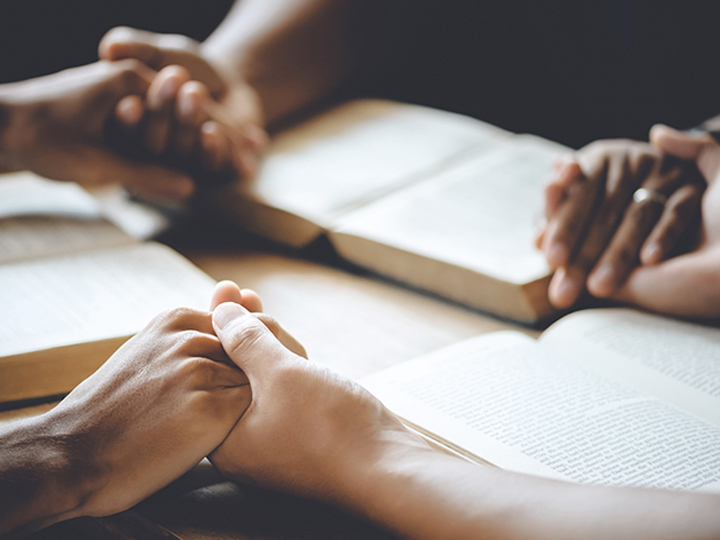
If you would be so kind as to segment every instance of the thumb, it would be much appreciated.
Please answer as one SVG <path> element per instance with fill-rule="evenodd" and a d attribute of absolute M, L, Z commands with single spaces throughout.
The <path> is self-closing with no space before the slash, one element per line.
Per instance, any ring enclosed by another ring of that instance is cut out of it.
<path fill-rule="evenodd" d="M 276 369 L 294 357 L 277 339 L 267 327 L 246 309 L 237 303 L 228 302 L 220 305 L 213 311 L 212 319 L 214 329 L 227 355 L 248 377 L 252 387 L 261 383 Z"/>
<path fill-rule="evenodd" d="M 680 131 L 662 124 L 655 124 L 650 131 L 650 142 L 660 151 L 683 159 L 692 160 L 697 160 L 703 150 L 707 147 L 708 143 L 713 145 L 714 141 L 710 135 L 705 132 L 697 131 Z"/>
<path fill-rule="evenodd" d="M 215 69 L 200 54 L 199 43 L 188 37 L 176 34 L 162 34 L 125 27 L 116 27 L 107 32 L 100 42 L 98 49 L 99 57 L 104 60 L 115 61 L 128 58 L 133 58 L 139 60 L 157 71 L 169 65 L 180 65 L 188 70 L 192 79 L 200 81 L 207 86 L 213 96 L 218 97 L 226 91 L 226 85 Z"/>

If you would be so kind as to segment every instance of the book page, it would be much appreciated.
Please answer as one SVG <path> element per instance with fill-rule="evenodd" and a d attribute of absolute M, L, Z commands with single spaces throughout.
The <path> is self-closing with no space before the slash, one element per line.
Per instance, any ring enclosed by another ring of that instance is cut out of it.
<path fill-rule="evenodd" d="M 471 339 L 371 376 L 360 382 L 397 414 L 504 469 L 585 483 L 650 486 L 679 489 L 720 490 L 720 429 L 661 401 L 605 379 L 595 373 L 549 355 L 532 339 L 517 333 L 497 333 Z"/>
<path fill-rule="evenodd" d="M 0 334 L 0 358 L 31 351 L 134 334 L 145 326 L 154 316 L 167 309 L 184 306 L 207 310 L 215 282 L 174 251 L 159 244 L 150 243 L 129 247 L 0 266 L 0 303 L 3 307 L 0 317 L 3 330 Z"/>
<path fill-rule="evenodd" d="M 244 196 L 293 213 L 325 226 L 335 217 L 443 167 L 457 156 L 472 149 L 489 148 L 510 135 L 503 130 L 464 116 L 423 107 L 376 100 L 362 100 L 344 104 L 278 135 L 264 158 L 256 180 L 245 188 Z"/>
<path fill-rule="evenodd" d="M 98 219 L 102 217 L 98 206 L 93 197 L 77 184 L 65 182 L 57 182 L 45 179 L 29 172 L 21 172 L 0 175 L 0 218 L 27 215 L 51 215 L 90 219 Z"/>
<path fill-rule="evenodd" d="M 114 225 L 103 219 L 82 218 L 66 216 L 25 216 L 10 218 L 0 218 L 0 264 L 96 250 L 137 244 L 136 240 Z"/>
<path fill-rule="evenodd" d="M 541 186 L 557 156 L 568 149 L 535 137 L 515 136 L 509 141 L 489 151 L 465 158 L 457 165 L 431 178 L 399 191 L 340 219 L 332 234 L 365 238 L 377 243 L 465 268 L 507 282 L 523 284 L 546 276 L 549 271 L 544 256 L 534 248 L 535 219 L 542 207 L 543 200 Z M 353 254 L 349 250 L 342 255 L 353 261 Z"/>
<path fill-rule="evenodd" d="M 720 329 L 707 327 L 627 309 L 585 310 L 566 316 L 541 335 L 540 341 L 547 349 L 602 375 L 659 398 L 720 426 Z"/>
<path fill-rule="evenodd" d="M 92 196 L 76 184 L 51 181 L 27 172 L 0 175 L 0 264 L 51 256 L 129 245 L 137 243 L 133 238 L 103 218 L 98 204 Z"/>

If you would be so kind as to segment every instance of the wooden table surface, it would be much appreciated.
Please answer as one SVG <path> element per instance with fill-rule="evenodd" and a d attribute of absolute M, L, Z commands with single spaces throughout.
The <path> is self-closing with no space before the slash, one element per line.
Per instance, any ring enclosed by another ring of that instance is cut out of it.
<path fill-rule="evenodd" d="M 265 312 L 272 315 L 305 346 L 311 359 L 355 379 L 469 337 L 493 331 L 515 329 L 534 335 L 539 332 L 518 328 L 513 325 L 373 277 L 268 252 L 224 248 L 210 251 L 181 250 L 197 265 L 215 279 L 232 279 L 242 286 L 255 289 L 263 300 Z M 33 539 L 84 538 L 136 539 L 155 538 L 212 539 L 301 539 L 308 538 L 347 539 L 394 538 L 365 521 L 316 502 L 231 483 L 219 478 L 206 461 L 175 483 L 128 512 L 103 519 L 83 518 L 56 525 L 33 535 Z M 30 408 L 1 412 L 0 421 L 42 412 L 54 404 L 46 404 Z"/>

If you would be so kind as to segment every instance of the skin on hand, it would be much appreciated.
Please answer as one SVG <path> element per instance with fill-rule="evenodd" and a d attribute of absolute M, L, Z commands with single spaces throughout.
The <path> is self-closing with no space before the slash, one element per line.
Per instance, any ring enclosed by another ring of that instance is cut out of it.
<path fill-rule="evenodd" d="M 593 296 L 610 297 L 622 286 L 632 270 L 640 264 L 656 264 L 670 255 L 696 217 L 705 184 L 694 163 L 664 155 L 648 144 L 632 141 L 597 141 L 579 151 L 576 155 L 559 163 L 554 176 L 546 187 L 546 221 L 536 240 L 555 272 L 549 288 L 549 299 L 557 308 L 566 308 L 575 303 L 586 287 Z M 632 194 L 641 187 L 652 190 L 668 198 L 664 206 L 654 200 L 634 201 Z"/>
<path fill-rule="evenodd" d="M 0 139 L 0 158 L 5 156 L 11 170 L 30 170 L 45 177 L 62 181 L 73 181 L 88 187 L 110 184 L 122 184 L 139 193 L 170 198 L 185 198 L 193 193 L 193 181 L 185 174 L 154 164 L 131 162 L 105 147 L 104 132 L 119 106 L 126 118 L 137 117 L 137 102 L 145 95 L 155 76 L 155 72 L 140 62 L 131 59 L 120 62 L 101 62 L 63 71 L 46 77 L 0 86 L 0 101 L 10 110 L 10 120 Z M 133 96 L 127 103 L 120 104 L 126 96 Z"/>
<path fill-rule="evenodd" d="M 677 157 L 694 161 L 709 186 L 702 197 L 701 228 L 701 239 L 698 247 L 689 253 L 672 258 L 653 266 L 644 266 L 634 270 L 625 284 L 614 297 L 655 311 L 690 317 L 720 317 L 720 181 L 720 146 L 709 134 L 678 131 L 666 126 L 659 125 L 653 127 L 650 133 L 651 142 L 658 150 Z"/>
<path fill-rule="evenodd" d="M 411 447 L 427 448 L 423 442 L 405 430 L 398 420 L 365 390 L 328 370 L 314 364 L 291 352 L 262 324 L 239 304 L 227 302 L 216 307 L 213 316 L 214 328 L 230 358 L 247 374 L 253 389 L 251 405 L 225 441 L 209 458 L 223 474 L 237 480 L 251 480 L 261 485 L 327 500 L 341 501 L 349 484 L 358 485 L 363 481 L 355 471 L 376 458 L 385 445 L 405 444 Z"/>
<path fill-rule="evenodd" d="M 325 500 L 378 522 L 410 539 L 507 539 L 634 538 L 648 540 L 715 537 L 720 527 L 717 515 L 717 496 L 667 491 L 580 485 L 548 480 L 475 465 L 430 449 L 421 439 L 408 431 L 381 403 L 360 386 L 289 352 L 253 315 L 236 303 L 226 302 L 217 306 L 213 314 L 213 326 L 227 354 L 247 375 L 252 388 L 252 402 L 224 443 L 209 457 L 221 472 L 235 480 L 255 482 L 260 485 Z"/>
<path fill-rule="evenodd" d="M 145 110 L 139 118 L 135 108 L 132 114 L 125 115 L 123 110 L 117 109 L 118 119 L 129 132 L 136 132 L 144 119 L 143 134 L 147 147 L 157 155 L 170 150 L 179 156 L 186 156 L 199 149 L 204 167 L 214 171 L 222 171 L 232 166 L 242 178 L 250 178 L 256 174 L 259 155 L 266 145 L 268 138 L 263 126 L 263 117 L 257 96 L 247 84 L 225 76 L 200 55 L 199 43 L 183 36 L 160 34 L 123 27 L 118 27 L 108 32 L 100 43 L 99 52 L 101 58 L 114 61 L 130 57 L 139 60 L 160 72 L 148 90 Z"/>
<path fill-rule="evenodd" d="M 264 324 L 280 343 L 293 353 L 307 360 L 308 356 L 303 346 L 290 334 L 272 317 L 262 312 L 262 303 L 256 292 L 250 289 L 240 289 L 237 284 L 228 280 L 217 283 L 211 301 L 210 309 L 213 310 L 222 303 L 230 302 L 240 304 L 247 310 L 257 319 Z"/>
<path fill-rule="evenodd" d="M 28 421 L 33 438 L 24 444 L 26 454 L 56 455 L 55 460 L 38 467 L 34 475 L 55 487 L 49 504 L 39 488 L 36 499 L 21 501 L 18 508 L 6 507 L 0 514 L 0 531 L 8 531 L 31 522 L 41 526 L 82 515 L 105 516 L 127 509 L 185 473 L 222 442 L 250 402 L 250 391 L 246 377 L 227 357 L 213 331 L 210 313 L 185 309 L 177 309 L 156 317 L 147 327 L 123 346 L 97 371 L 77 387 L 55 408 L 41 416 Z M 13 476 L 13 469 L 5 470 L 6 462 L 0 464 L 0 485 Z"/>

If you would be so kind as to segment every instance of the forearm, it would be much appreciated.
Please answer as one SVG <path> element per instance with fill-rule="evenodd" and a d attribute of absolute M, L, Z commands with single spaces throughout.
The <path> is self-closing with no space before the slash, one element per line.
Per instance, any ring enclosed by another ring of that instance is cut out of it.
<path fill-rule="evenodd" d="M 719 496 L 666 491 L 586 486 L 545 480 L 486 467 L 480 467 L 428 450 L 414 450 L 409 452 L 398 452 L 374 465 L 371 470 L 364 471 L 365 480 L 362 498 L 355 497 L 353 509 L 405 536 L 417 539 L 526 539 L 530 540 L 591 538 L 604 539 L 670 539 L 717 538 L 720 534 Z"/>
<path fill-rule="evenodd" d="M 45 421 L 45 416 L 0 425 L 0 538 L 11 533 L 18 535 L 32 531 L 73 516 L 82 503 L 82 497 L 78 496 L 78 477 L 73 474 L 71 461 L 68 457 L 68 441 L 53 432 L 52 423 Z"/>
<path fill-rule="evenodd" d="M 246 82 L 257 91 L 261 99 L 266 120 L 270 123 L 329 96 L 349 81 L 362 67 L 367 58 L 369 46 L 365 43 L 370 19 L 367 15 L 377 8 L 373 0 L 243 0 L 237 2 L 225 20 L 202 46 L 202 55 L 233 77 Z M 376 19 L 382 15 L 375 13 Z"/>
<path fill-rule="evenodd" d="M 13 118 L 13 105 L 5 98 L 2 85 L 0 85 L 0 173 L 12 172 L 16 169 L 13 149 L 11 142 L 12 140 L 11 125 Z"/>
<path fill-rule="evenodd" d="M 26 169 L 25 154 L 32 145 L 33 129 L 31 118 L 37 108 L 31 99 L 25 95 L 32 92 L 31 81 L 26 82 L 5 84 L 0 85 L 0 173 L 11 172 Z"/>

